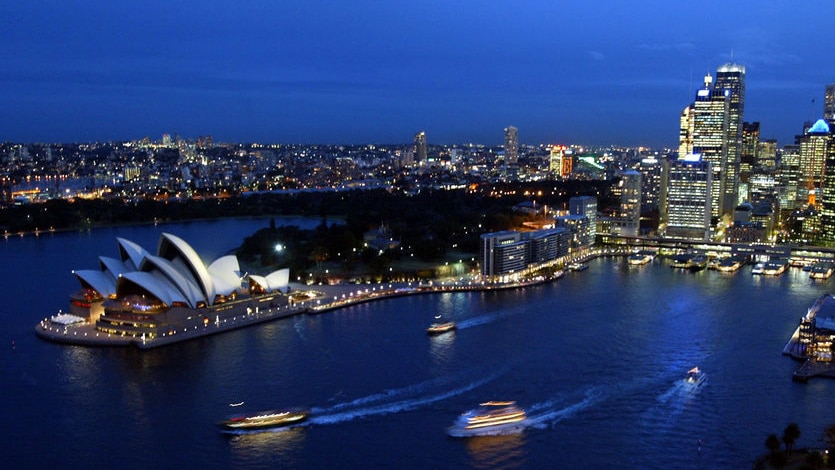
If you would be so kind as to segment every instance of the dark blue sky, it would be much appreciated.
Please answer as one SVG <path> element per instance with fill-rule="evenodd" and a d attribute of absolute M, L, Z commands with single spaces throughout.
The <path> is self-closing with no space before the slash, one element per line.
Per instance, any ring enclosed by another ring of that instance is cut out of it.
<path fill-rule="evenodd" d="M 746 121 L 760 121 L 763 138 L 777 138 L 780 145 L 789 144 L 804 122 L 821 116 L 824 86 L 835 81 L 835 53 L 830 34 L 835 5 L 829 2 L 768 1 L 638 1 L 606 0 L 590 2 L 458 0 L 423 1 L 219 0 L 213 1 L 31 0 L 6 2 L 2 15 L 3 39 L 0 43 L 0 141 L 55 142 L 161 138 L 163 132 L 185 136 L 212 135 L 216 141 L 287 143 L 405 143 L 419 130 L 426 130 L 429 143 L 502 143 L 504 126 L 516 125 L 522 143 L 573 143 L 597 145 L 677 145 L 679 113 L 692 99 L 705 73 L 733 59 L 747 68 Z"/>

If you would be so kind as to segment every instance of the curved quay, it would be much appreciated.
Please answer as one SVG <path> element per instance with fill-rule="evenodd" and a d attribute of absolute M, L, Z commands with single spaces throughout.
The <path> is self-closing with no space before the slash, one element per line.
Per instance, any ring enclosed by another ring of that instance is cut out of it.
<path fill-rule="evenodd" d="M 327 302 L 323 302 L 323 296 L 288 306 L 269 308 L 223 318 L 191 328 L 179 328 L 161 336 L 149 339 L 125 336 L 103 332 L 96 329 L 95 324 L 88 321 L 79 324 L 65 325 L 57 323 L 45 318 L 35 326 L 35 333 L 40 338 L 58 343 L 87 346 L 135 346 L 140 349 L 150 349 L 216 334 L 236 329 L 306 313 L 318 314 L 367 302 L 403 296 L 449 292 L 464 292 L 502 290 L 522 288 L 554 281 L 562 277 L 565 272 L 557 271 L 553 276 L 518 282 L 500 283 L 462 284 L 427 283 L 415 287 L 403 284 L 379 284 L 368 287 L 354 295 L 354 293 L 337 295 Z"/>

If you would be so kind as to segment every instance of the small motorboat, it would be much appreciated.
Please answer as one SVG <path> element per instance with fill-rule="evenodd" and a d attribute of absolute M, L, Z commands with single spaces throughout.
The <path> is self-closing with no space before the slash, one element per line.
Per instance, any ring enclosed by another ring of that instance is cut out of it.
<path fill-rule="evenodd" d="M 688 384 L 695 386 L 701 385 L 705 378 L 705 376 L 698 367 L 694 367 L 688 371 L 685 381 Z"/>

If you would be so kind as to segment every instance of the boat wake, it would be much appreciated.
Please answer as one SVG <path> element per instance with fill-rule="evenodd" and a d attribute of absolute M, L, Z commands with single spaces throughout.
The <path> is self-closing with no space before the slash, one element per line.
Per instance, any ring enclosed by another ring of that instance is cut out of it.
<path fill-rule="evenodd" d="M 689 408 L 693 406 L 693 401 L 705 384 L 708 376 L 704 376 L 700 382 L 694 383 L 690 383 L 685 379 L 678 379 L 666 390 L 656 397 L 656 403 L 641 414 L 640 421 L 644 423 L 647 428 L 655 430 L 668 428 L 673 426 L 677 418 L 681 415 Z"/>
<path fill-rule="evenodd" d="M 313 408 L 311 418 L 307 421 L 312 424 L 335 424 L 371 416 L 390 414 L 413 410 L 473 390 L 498 378 L 504 372 L 498 372 L 491 375 L 452 389 L 439 391 L 428 395 L 422 395 L 427 391 L 444 384 L 448 380 L 436 379 L 399 389 L 395 389 L 324 408 Z"/>
<path fill-rule="evenodd" d="M 564 399 L 555 399 L 536 404 L 528 408 L 528 416 L 525 422 L 526 426 L 538 429 L 546 429 L 554 426 L 559 422 L 572 417 L 602 400 L 603 394 L 598 388 L 591 388 L 585 392 L 585 396 L 578 402 L 566 404 Z"/>
<path fill-rule="evenodd" d="M 524 306 L 511 309 L 505 310 L 457 322 L 457 327 L 459 330 L 486 324 L 518 314 L 524 312 Z"/>
<path fill-rule="evenodd" d="M 308 339 L 305 334 L 303 326 L 303 319 L 296 319 L 298 320 L 294 322 L 293 326 L 296 332 L 299 337 L 303 342 L 308 343 Z"/>

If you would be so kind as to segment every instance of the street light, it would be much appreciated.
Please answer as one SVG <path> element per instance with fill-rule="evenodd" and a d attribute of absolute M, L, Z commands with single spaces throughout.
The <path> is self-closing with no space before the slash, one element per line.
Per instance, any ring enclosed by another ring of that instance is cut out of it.
<path fill-rule="evenodd" d="M 281 244 L 279 243 L 275 245 L 275 252 L 280 253 L 284 250 L 284 246 Z"/>

